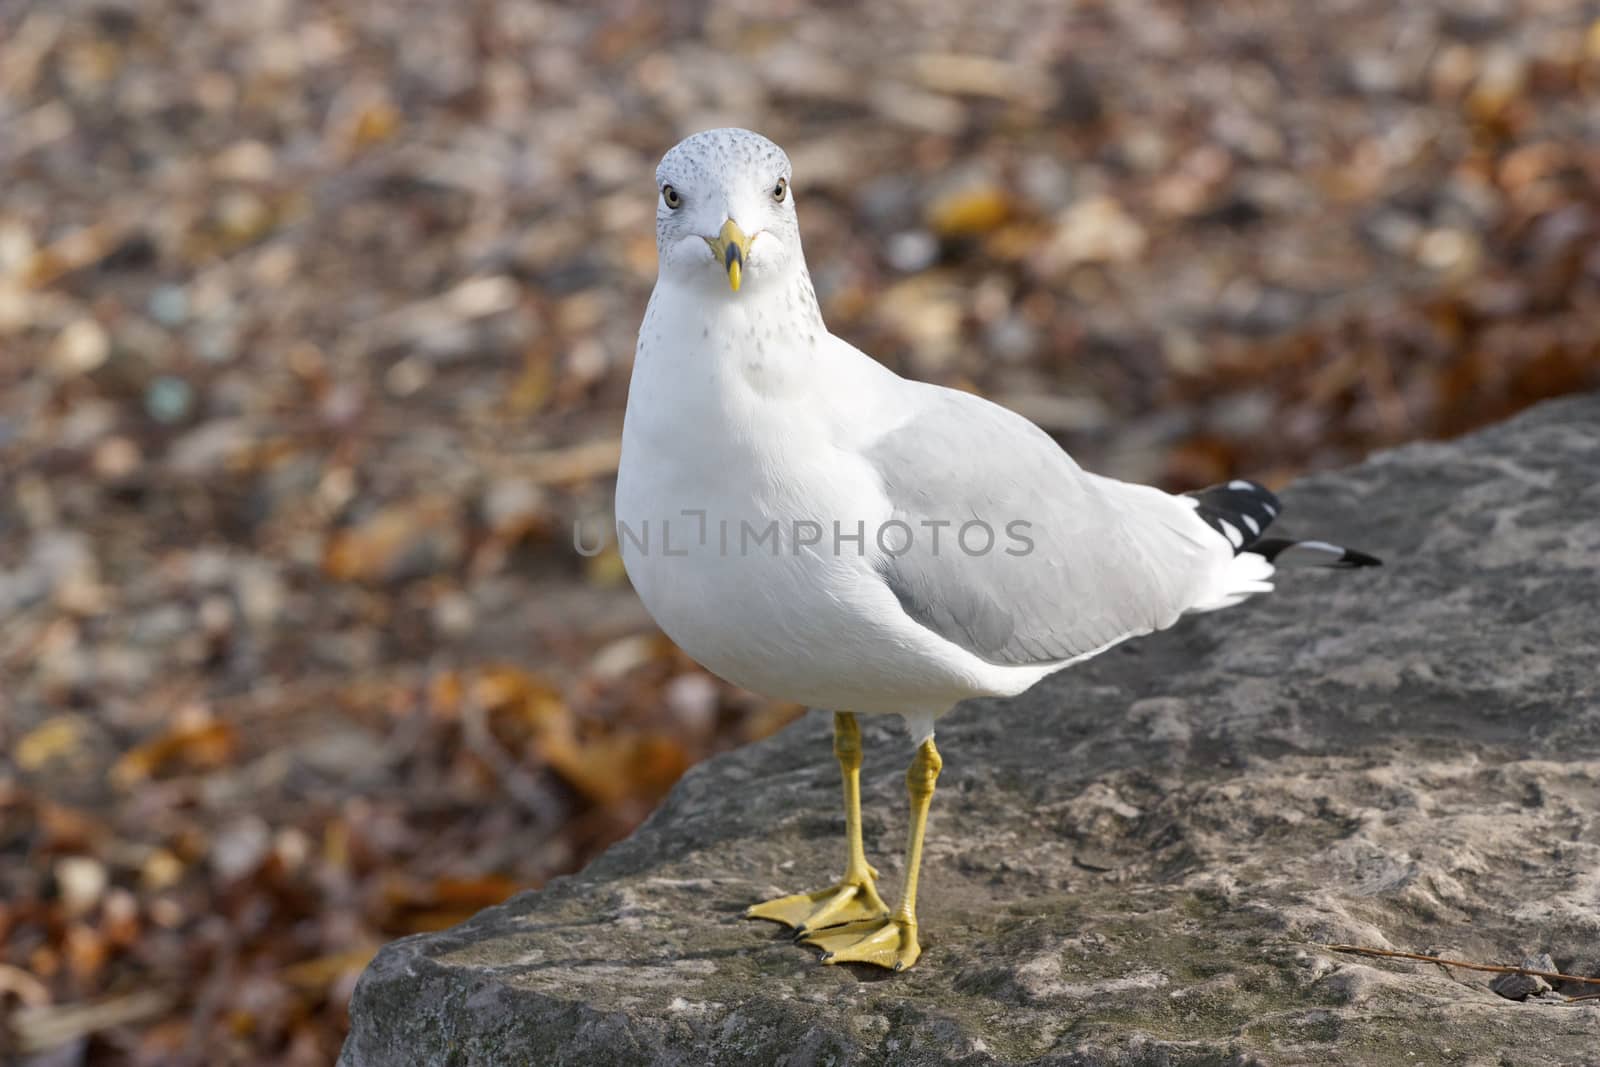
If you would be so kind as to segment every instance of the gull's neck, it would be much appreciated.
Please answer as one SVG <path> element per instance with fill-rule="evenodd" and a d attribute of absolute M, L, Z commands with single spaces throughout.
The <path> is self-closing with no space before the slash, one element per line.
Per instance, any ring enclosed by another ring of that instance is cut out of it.
<path fill-rule="evenodd" d="M 793 392 L 818 370 L 812 357 L 824 347 L 829 337 L 808 272 L 801 266 L 779 277 L 763 278 L 737 293 L 696 280 L 685 282 L 667 274 L 659 277 L 641 327 L 635 374 L 647 369 L 702 380 L 721 389 L 742 385 L 760 393 Z M 662 362 L 676 364 L 669 369 Z"/>
<path fill-rule="evenodd" d="M 636 474 L 649 469 L 654 478 L 675 467 L 703 478 L 704 456 L 717 455 L 730 471 L 769 472 L 792 468 L 800 441 L 852 451 L 899 421 L 915 392 L 889 370 L 826 331 L 809 276 L 799 268 L 787 277 L 769 277 L 737 294 L 664 276 L 658 279 L 640 334 L 630 387 L 623 437 L 624 465 Z"/>

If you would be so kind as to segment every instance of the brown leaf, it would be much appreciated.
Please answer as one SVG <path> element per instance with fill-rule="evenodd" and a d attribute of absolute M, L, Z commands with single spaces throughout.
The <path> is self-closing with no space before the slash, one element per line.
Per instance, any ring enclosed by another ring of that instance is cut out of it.
<path fill-rule="evenodd" d="M 743 737 L 751 742 L 771 735 L 803 716 L 806 710 L 804 706 L 785 702 L 767 702 L 760 705 L 744 719 Z"/>
<path fill-rule="evenodd" d="M 652 734 L 626 734 L 598 738 L 579 743 L 568 737 L 554 736 L 546 738 L 538 750 L 545 761 L 573 786 L 601 807 L 612 808 L 634 798 L 653 800 L 664 794 L 689 766 L 690 761 L 680 742 L 671 737 Z"/>
<path fill-rule="evenodd" d="M 557 688 L 551 683 L 535 674 L 511 666 L 496 665 L 482 668 L 472 682 L 472 698 L 491 715 L 491 721 L 500 722 L 509 717 L 519 731 L 532 731 L 536 736 L 570 729 L 570 713 Z"/>
<path fill-rule="evenodd" d="M 518 890 L 518 883 L 513 879 L 500 875 L 491 874 L 470 878 L 442 878 L 436 881 L 431 888 L 431 898 L 435 903 L 477 909 L 501 903 Z"/>
<path fill-rule="evenodd" d="M 362 970 L 376 953 L 377 945 L 365 944 L 344 951 L 300 962 L 285 968 L 279 972 L 279 977 L 288 984 L 304 992 L 320 993 L 326 990 L 345 974 Z"/>
<path fill-rule="evenodd" d="M 385 507 L 357 525 L 337 531 L 329 539 L 324 550 L 323 569 L 335 581 L 399 582 L 449 570 L 460 559 L 465 543 L 455 500 L 438 494 Z"/>
<path fill-rule="evenodd" d="M 189 723 L 179 724 L 167 732 L 136 747 L 123 755 L 112 768 L 110 776 L 113 783 L 124 789 L 166 773 L 188 770 L 203 770 L 223 766 L 233 761 L 239 746 L 238 732 L 233 726 L 220 720 L 205 719 Z"/>
<path fill-rule="evenodd" d="M 995 185 L 984 184 L 958 190 L 935 199 L 926 210 L 929 227 L 942 237 L 957 237 L 981 234 L 996 229 L 1008 220 L 1012 211 L 1011 201 L 1006 191 Z"/>
<path fill-rule="evenodd" d="M 46 801 L 38 804 L 37 815 L 42 835 L 42 846 L 49 850 L 65 852 L 76 851 L 87 851 L 103 835 L 105 828 L 103 821 L 94 814 L 63 805 Z"/>
<path fill-rule="evenodd" d="M 69 969 L 78 982 L 86 985 L 93 981 L 104 968 L 110 956 L 111 946 L 98 930 L 85 924 L 75 924 L 68 928 L 63 947 Z"/>

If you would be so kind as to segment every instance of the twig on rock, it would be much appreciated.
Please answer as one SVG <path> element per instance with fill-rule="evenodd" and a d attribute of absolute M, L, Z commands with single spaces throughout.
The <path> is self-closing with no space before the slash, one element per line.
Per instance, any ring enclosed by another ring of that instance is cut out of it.
<path fill-rule="evenodd" d="M 1588 977 L 1516 966 L 1478 963 L 1422 954 L 1342 944 L 1318 944 L 1319 948 L 1339 953 L 1431 963 L 1443 966 L 1502 974 L 1519 974 L 1535 976 L 1549 980 L 1568 981 L 1592 985 L 1600 985 L 1600 977 Z M 1564 1003 L 1600 999 L 1600 993 L 1568 997 L 1564 998 Z"/>

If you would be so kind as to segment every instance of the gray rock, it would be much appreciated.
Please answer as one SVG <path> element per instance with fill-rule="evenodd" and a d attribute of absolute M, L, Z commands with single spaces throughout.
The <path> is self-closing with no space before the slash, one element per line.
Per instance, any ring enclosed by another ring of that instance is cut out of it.
<path fill-rule="evenodd" d="M 402 939 L 381 951 L 356 988 L 342 1064 L 973 1064 L 1573 1064 L 1593 1062 L 1600 1007 L 1516 1004 L 1492 993 L 1483 973 L 1333 954 L 1319 944 L 1352 943 L 1496 963 L 1546 949 L 1569 974 L 1600 970 L 1600 682 L 1600 396 L 1557 401 L 1465 441 L 1404 447 L 1349 471 L 1306 479 L 1285 495 L 1292 532 L 1326 534 L 1384 555 L 1381 571 L 1284 573 L 1277 595 L 1185 623 L 1059 675 L 1012 702 L 976 702 L 951 714 L 938 731 L 945 767 L 934 802 L 921 895 L 924 958 L 902 976 L 824 965 L 775 926 L 738 919 L 746 903 L 833 880 L 842 864 L 842 820 L 826 715 L 815 713 L 777 737 L 695 767 L 642 829 L 580 873 L 490 909 L 454 930 Z M 892 893 L 905 820 L 902 776 L 910 744 L 892 723 L 866 729 L 865 839 Z"/>
<path fill-rule="evenodd" d="M 1511 1000 L 1522 1001 L 1531 996 L 1538 997 L 1550 992 L 1554 989 L 1545 978 L 1538 974 L 1509 973 L 1499 975 L 1489 982 L 1490 989 L 1499 995 Z M 1553 958 L 1548 952 L 1538 956 L 1526 957 L 1520 966 L 1528 970 L 1555 974 L 1559 969 Z"/>
<path fill-rule="evenodd" d="M 1523 1001 L 1532 996 L 1539 996 L 1551 990 L 1550 985 L 1540 976 L 1518 973 L 1500 974 L 1490 982 L 1490 988 L 1497 994 L 1510 1000 Z"/>

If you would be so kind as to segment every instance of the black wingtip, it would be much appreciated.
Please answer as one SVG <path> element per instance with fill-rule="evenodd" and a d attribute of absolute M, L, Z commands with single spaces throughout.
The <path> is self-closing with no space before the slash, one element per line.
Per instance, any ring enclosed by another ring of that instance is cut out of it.
<path fill-rule="evenodd" d="M 1280 512 L 1281 505 L 1276 495 L 1259 483 L 1243 479 L 1235 480 L 1185 494 L 1197 501 L 1196 508 L 1198 516 L 1228 541 L 1236 555 L 1245 551 L 1255 551 L 1255 545 Z"/>
<path fill-rule="evenodd" d="M 1361 551 L 1319 540 L 1295 540 L 1279 538 L 1266 538 L 1253 543 L 1247 550 L 1279 565 L 1296 565 L 1348 569 L 1383 565 L 1379 558 Z"/>
<path fill-rule="evenodd" d="M 1235 553 L 1249 552 L 1283 565 L 1317 566 L 1341 569 L 1382 566 L 1382 560 L 1367 553 L 1322 541 L 1264 537 L 1263 533 L 1281 511 L 1278 497 L 1261 484 L 1243 479 L 1235 480 L 1186 494 L 1194 499 L 1198 516 L 1229 542 Z"/>

